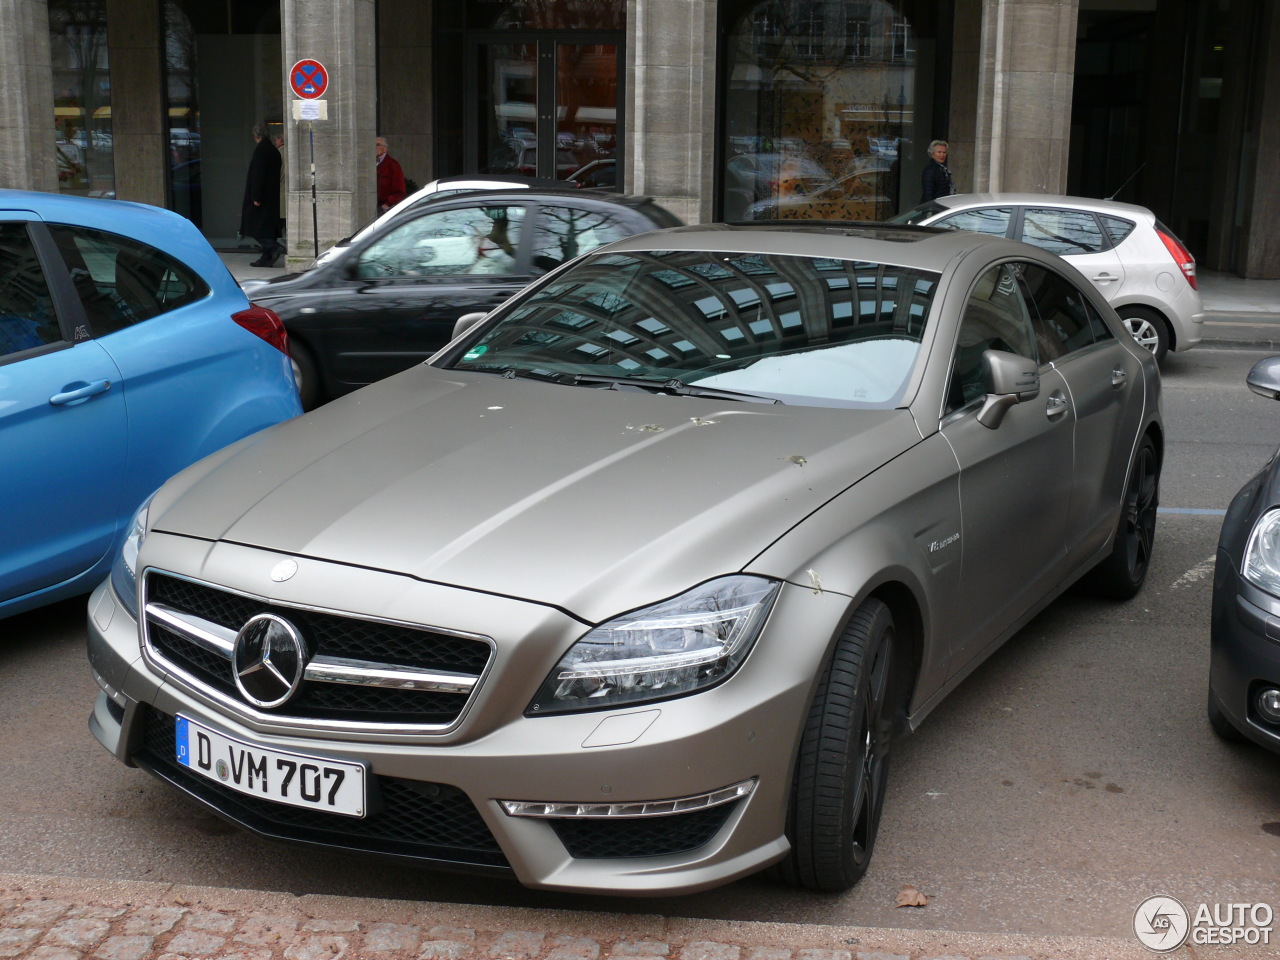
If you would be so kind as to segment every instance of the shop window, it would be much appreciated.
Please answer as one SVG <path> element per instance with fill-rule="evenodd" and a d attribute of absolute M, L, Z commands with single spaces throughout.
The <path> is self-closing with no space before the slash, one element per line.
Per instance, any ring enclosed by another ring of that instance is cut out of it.
<path fill-rule="evenodd" d="M 111 87 L 108 57 L 106 0 L 49 0 L 48 7 L 54 100 L 55 154 L 59 191 L 84 196 L 113 197 L 115 193 Z"/>
<path fill-rule="evenodd" d="M 916 134 L 921 111 L 932 115 L 932 89 L 922 98 L 916 83 L 917 40 L 912 23 L 892 0 L 767 0 L 735 7 L 727 34 L 723 148 L 720 173 L 721 217 L 729 221 L 768 219 L 827 219 L 884 220 L 900 211 L 904 184 L 919 183 L 920 159 L 898 155 L 928 141 L 933 132 Z M 918 189 L 908 189 L 908 204 L 918 196 Z M 933 10 L 927 2 L 912 8 Z"/>

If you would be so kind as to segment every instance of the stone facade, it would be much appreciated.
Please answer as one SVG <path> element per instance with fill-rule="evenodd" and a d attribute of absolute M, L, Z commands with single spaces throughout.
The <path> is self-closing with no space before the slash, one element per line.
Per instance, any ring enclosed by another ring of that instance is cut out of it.
<path fill-rule="evenodd" d="M 370 220 L 375 212 L 374 136 L 384 131 L 392 137 L 391 152 L 420 186 L 435 177 L 435 98 L 459 95 L 448 78 L 435 87 L 432 10 L 447 0 L 281 0 L 280 99 L 267 107 L 286 117 L 289 254 L 295 266 L 313 257 L 310 155 L 314 137 L 316 179 L 315 232 L 322 250 Z M 960 191 L 1064 192 L 1067 184 L 1079 0 L 950 0 L 951 49 L 937 61 L 950 69 L 950 101 L 946 111 L 951 166 Z M 718 26 L 722 6 L 715 0 L 626 0 L 625 101 L 622 105 L 622 184 L 628 192 L 648 194 L 688 222 L 709 221 L 717 210 L 716 189 Z M 1208 266 L 1234 262 L 1246 276 L 1280 276 L 1280 243 L 1269 228 L 1280 193 L 1267 173 L 1280 127 L 1280 13 L 1267 3 L 1257 18 L 1237 17 L 1233 44 L 1255 44 L 1254 75 L 1239 65 L 1224 79 L 1223 128 L 1230 142 L 1251 145 L 1247 157 L 1226 149 L 1205 189 L 1220 197 L 1206 242 Z M 156 28 L 161 0 L 107 0 L 116 196 L 163 205 L 166 199 L 166 135 L 162 41 Z M 56 148 L 50 125 L 53 108 L 47 0 L 0 0 L 0 186 L 57 190 Z M 287 70 L 302 57 L 318 59 L 329 69 L 328 120 L 309 123 L 291 120 Z M 1150 111 L 1144 184 L 1160 183 L 1167 136 L 1176 136 L 1177 106 L 1171 102 Z M 1185 18 L 1164 17 L 1160 29 L 1186 32 Z M 1179 38 L 1155 36 L 1153 50 L 1173 49 Z M 1250 210 L 1231 210 L 1239 192 L 1252 199 Z M 1256 22 L 1265 24 L 1262 40 L 1247 35 Z"/>

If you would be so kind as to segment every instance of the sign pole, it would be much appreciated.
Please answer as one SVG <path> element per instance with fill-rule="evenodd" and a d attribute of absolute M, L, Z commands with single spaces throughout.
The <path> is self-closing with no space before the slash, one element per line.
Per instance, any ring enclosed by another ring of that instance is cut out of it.
<path fill-rule="evenodd" d="M 318 210 L 314 140 L 314 122 L 318 119 L 327 119 L 326 103 L 322 98 L 329 85 L 329 75 L 327 69 L 317 60 L 306 58 L 295 63 L 289 72 L 289 85 L 294 94 L 301 99 L 294 102 L 294 117 L 307 123 L 310 157 L 311 199 L 313 234 L 313 257 L 318 257 L 320 253 L 318 246 Z"/>
<path fill-rule="evenodd" d="M 319 257 L 318 240 L 317 192 L 316 183 L 316 173 L 314 149 L 314 121 L 308 121 L 308 135 L 310 150 L 311 205 L 313 226 L 313 259 Z"/>

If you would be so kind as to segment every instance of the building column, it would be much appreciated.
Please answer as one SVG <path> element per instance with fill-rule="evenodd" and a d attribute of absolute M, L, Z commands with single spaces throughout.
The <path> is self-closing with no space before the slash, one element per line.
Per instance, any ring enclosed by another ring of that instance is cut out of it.
<path fill-rule="evenodd" d="M 48 9 L 45 0 L 0 0 L 0 187 L 56 192 L 57 188 L 56 149 Z"/>
<path fill-rule="evenodd" d="M 715 109 L 716 73 L 716 3 L 712 0 L 628 0 L 626 68 L 628 86 L 626 96 L 624 182 L 627 193 L 648 195 L 688 223 L 711 221 L 713 199 L 713 158 L 716 138 Z"/>
<path fill-rule="evenodd" d="M 375 151 L 376 85 L 376 31 L 375 0 L 281 0 L 283 58 L 281 72 L 288 150 L 288 259 L 291 266 L 308 261 L 374 218 L 376 211 Z M 301 59 L 316 59 L 328 70 L 328 87 L 323 97 L 327 108 L 327 120 L 299 121 L 292 118 L 292 103 L 296 98 L 289 86 L 288 70 Z M 313 241 L 310 164 L 312 141 L 314 145 L 317 196 L 315 220 L 318 234 L 318 251 Z"/>
<path fill-rule="evenodd" d="M 108 61 L 111 80 L 112 134 L 115 198 L 166 207 L 167 141 L 168 126 L 165 115 L 161 14 L 159 0 L 107 0 Z"/>
<path fill-rule="evenodd" d="M 432 3 L 424 3 L 420 0 L 378 0 L 378 88 L 387 93 L 379 99 L 378 134 L 388 137 L 389 152 L 401 165 L 407 178 L 423 186 L 434 178 L 434 92 L 432 30 Z"/>
<path fill-rule="evenodd" d="M 1016 191 L 1062 194 L 1066 187 L 1079 0 L 957 0 L 957 46 L 953 69 L 954 137 L 972 153 L 972 180 L 959 179 L 963 191 Z M 964 23 L 980 15 L 979 46 L 961 45 Z"/>

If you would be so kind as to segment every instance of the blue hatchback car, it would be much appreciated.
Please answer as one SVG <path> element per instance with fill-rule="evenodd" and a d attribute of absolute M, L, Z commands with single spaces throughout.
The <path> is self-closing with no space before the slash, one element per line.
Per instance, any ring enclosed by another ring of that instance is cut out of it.
<path fill-rule="evenodd" d="M 136 507 L 172 474 L 230 443 L 301 412 L 283 325 L 272 311 L 251 305 L 203 236 L 186 218 L 148 205 L 0 189 L 0 618 L 90 590 L 107 575 Z"/>

